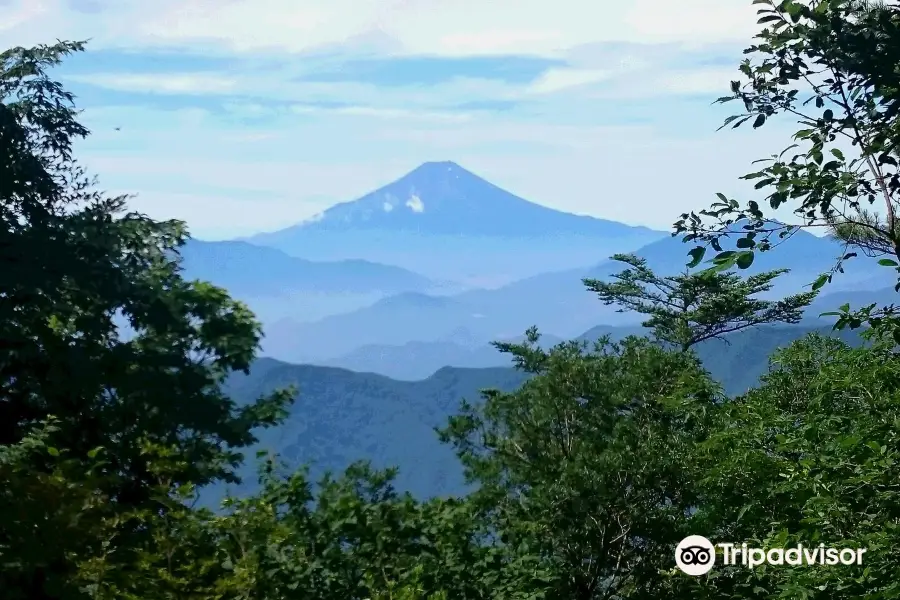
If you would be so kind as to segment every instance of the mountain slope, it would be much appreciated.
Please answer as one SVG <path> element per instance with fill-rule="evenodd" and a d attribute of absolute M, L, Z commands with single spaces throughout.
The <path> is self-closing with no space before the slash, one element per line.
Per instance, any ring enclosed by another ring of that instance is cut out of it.
<path fill-rule="evenodd" d="M 849 304 L 852 309 L 863 308 L 871 304 L 882 306 L 900 303 L 900 294 L 892 287 L 874 290 L 850 290 L 840 291 L 823 295 L 815 300 L 807 311 L 807 318 L 817 318 L 821 313 L 836 311 L 843 304 Z M 880 281 L 884 282 L 883 276 Z"/>
<path fill-rule="evenodd" d="M 330 360 L 318 361 L 317 364 L 348 369 L 357 372 L 368 372 L 380 374 L 397 380 L 410 381 L 425 379 L 444 367 L 465 368 L 510 367 L 511 363 L 508 355 L 501 353 L 493 345 L 468 345 L 445 339 L 431 342 L 417 341 L 395 346 L 387 345 L 368 345 L 358 348 L 347 354 Z M 563 339 L 548 335 L 541 338 L 541 346 L 547 348 L 562 341 Z M 505 341 L 521 341 L 521 337 Z"/>
<path fill-rule="evenodd" d="M 617 326 L 637 325 L 640 321 L 639 315 L 618 313 L 614 306 L 605 306 L 583 287 L 582 278 L 606 279 L 623 269 L 622 263 L 606 260 L 591 267 L 541 274 L 491 290 L 474 290 L 447 297 L 435 298 L 419 295 L 413 302 L 408 295 L 395 299 L 385 299 L 370 306 L 313 323 L 284 323 L 271 332 L 264 347 L 267 354 L 288 361 L 323 362 L 363 368 L 372 356 L 352 360 L 351 355 L 363 346 L 376 346 L 375 353 L 389 352 L 383 346 L 400 346 L 413 342 L 438 342 L 456 328 L 464 327 L 480 345 L 521 334 L 531 325 L 537 325 L 541 331 L 568 338 L 576 336 L 598 323 Z M 831 268 L 840 250 L 838 243 L 800 231 L 776 250 L 759 254 L 751 268 L 740 273 L 744 275 L 777 268 L 787 268 L 791 271 L 779 279 L 769 297 L 779 297 L 806 289 L 819 274 Z M 848 265 L 845 274 L 835 275 L 834 282 L 822 289 L 823 298 L 806 313 L 815 318 L 826 305 L 830 311 L 840 304 L 828 300 L 824 295 L 856 290 L 861 282 L 870 282 L 880 277 L 887 284 L 892 283 L 892 272 L 871 259 L 857 258 Z M 690 246 L 671 236 L 638 249 L 634 253 L 647 259 L 649 266 L 663 276 L 685 271 Z M 426 366 L 431 369 L 439 360 L 435 356 Z M 424 364 L 412 372 L 422 376 Z M 405 370 L 398 367 L 390 372 L 398 375 Z M 473 364 L 462 358 L 462 364 Z"/>
<path fill-rule="evenodd" d="M 370 373 L 356 373 L 342 369 L 290 364 L 262 358 L 254 364 L 249 375 L 237 374 L 228 381 L 228 391 L 240 403 L 288 385 L 295 385 L 300 392 L 286 422 L 279 427 L 261 432 L 261 442 L 245 454 L 251 457 L 258 448 L 276 451 L 293 466 L 311 462 L 314 476 L 326 469 L 342 469 L 355 460 L 369 459 L 378 467 L 398 466 L 401 471 L 397 486 L 422 497 L 458 493 L 464 488 L 461 469 L 451 449 L 439 443 L 432 428 L 444 425 L 448 416 L 456 412 L 462 398 L 477 402 L 481 388 L 494 388 L 511 391 L 527 379 L 524 374 L 511 368 L 465 369 L 443 367 L 425 380 L 405 382 Z M 730 393 L 742 393 L 766 370 L 770 352 L 813 331 L 828 333 L 828 328 L 788 327 L 760 327 L 728 336 L 728 342 L 714 341 L 700 344 L 698 353 L 705 365 Z M 622 332 L 601 327 L 584 334 L 584 339 L 593 339 L 598 334 L 610 334 L 618 338 Z M 253 489 L 252 463 L 244 470 L 245 484 L 237 492 Z M 207 491 L 207 503 L 224 494 L 223 487 Z M 855 332 L 842 332 L 840 336 L 854 343 L 860 343 Z"/>
<path fill-rule="evenodd" d="M 315 362 L 349 352 L 358 347 L 373 344 L 399 345 L 417 339 L 429 341 L 448 336 L 462 327 L 478 330 L 479 315 L 470 306 L 451 297 L 430 296 L 418 293 L 405 293 L 379 300 L 370 306 L 342 314 L 335 315 L 310 323 L 301 323 L 288 319 L 277 322 L 266 328 L 266 335 L 262 345 L 265 355 L 291 362 Z"/>
<path fill-rule="evenodd" d="M 331 262 L 313 262 L 288 255 L 278 250 L 239 241 L 204 241 L 191 239 L 181 248 L 182 264 L 187 277 L 211 281 L 236 293 L 252 292 L 259 295 L 291 293 L 297 291 L 344 293 L 373 291 L 391 293 L 426 289 L 435 286 L 428 278 L 401 268 L 362 260 L 347 260 Z"/>
<path fill-rule="evenodd" d="M 452 162 L 435 162 L 423 164 L 399 179 L 353 201 L 339 204 L 304 222 L 279 231 L 252 236 L 248 241 L 280 249 L 289 254 L 315 260 L 336 260 L 364 256 L 373 261 L 400 266 L 426 275 L 481 285 L 497 285 L 544 271 L 591 264 L 607 253 L 634 249 L 665 234 L 642 227 L 634 227 L 611 221 L 561 212 L 525 200 L 505 191 Z"/>
<path fill-rule="evenodd" d="M 401 382 L 377 375 L 351 372 L 343 369 L 289 364 L 262 358 L 253 366 L 249 375 L 235 374 L 228 383 L 228 392 L 239 402 L 248 402 L 260 394 L 291 385 L 300 391 L 288 419 L 280 427 L 260 432 L 260 443 L 244 455 L 252 457 L 257 449 L 277 450 L 282 459 L 295 466 L 308 462 L 312 464 L 314 477 L 328 469 L 341 469 L 356 460 L 369 459 L 378 467 L 405 465 L 397 484 L 402 488 L 424 496 L 436 493 L 448 493 L 462 489 L 463 480 L 452 450 L 438 443 L 432 427 L 444 424 L 448 416 L 455 412 L 461 399 L 478 400 L 480 390 L 489 386 L 512 391 L 525 380 L 524 375 L 510 369 L 442 369 L 423 381 Z M 245 482 L 241 489 L 253 489 L 253 465 L 248 465 L 243 472 Z M 211 498 L 220 497 L 226 489 L 219 487 L 211 492 Z"/>
<path fill-rule="evenodd" d="M 519 198 L 452 162 L 426 162 L 404 176 L 356 200 L 335 205 L 314 218 L 274 234 L 264 234 L 254 237 L 258 242 L 303 231 L 350 231 L 375 230 L 397 232 L 403 231 L 436 234 L 502 237 L 541 237 L 551 234 L 568 234 L 615 238 L 635 234 L 642 234 L 657 238 L 660 233 L 644 227 L 631 227 L 617 222 L 562 212 Z"/>
<path fill-rule="evenodd" d="M 183 271 L 187 278 L 205 280 L 226 288 L 232 296 L 247 303 L 267 328 L 280 319 L 289 318 L 299 321 L 314 321 L 331 315 L 358 309 L 391 295 L 411 291 L 428 291 L 442 293 L 461 288 L 451 283 L 436 283 L 423 276 L 401 268 L 362 260 L 326 261 L 312 261 L 290 256 L 276 249 L 237 241 L 210 242 L 192 239 L 181 249 Z"/>
<path fill-rule="evenodd" d="M 744 276 L 776 269 L 788 269 L 789 272 L 779 278 L 773 291 L 778 295 L 796 292 L 807 287 L 822 273 L 831 269 L 843 253 L 842 245 L 828 238 L 818 237 L 804 231 L 798 231 L 777 248 L 766 252 L 757 252 L 753 263 L 748 269 L 733 271 Z M 563 289 L 569 292 L 581 289 L 580 282 L 582 278 L 606 279 L 623 270 L 623 265 L 617 261 L 605 260 L 584 269 L 576 269 L 542 274 L 516 282 L 502 288 L 504 294 L 532 296 L 543 290 Z M 648 261 L 647 265 L 659 275 L 668 276 L 685 272 L 690 258 L 687 253 L 694 246 L 682 242 L 680 238 L 669 236 L 630 252 Z M 877 264 L 876 260 L 860 256 L 847 263 L 845 274 L 836 274 L 832 283 L 823 289 L 823 293 L 858 289 L 861 282 L 870 285 L 881 278 L 882 284 L 891 283 L 891 271 Z M 710 267 L 709 261 L 715 253 L 709 250 L 704 262 L 691 270 L 695 272 Z M 721 240 L 722 250 L 735 250 L 736 238 Z M 464 296 L 486 296 L 482 292 L 474 291 Z M 574 287 L 573 280 L 580 284 Z"/>

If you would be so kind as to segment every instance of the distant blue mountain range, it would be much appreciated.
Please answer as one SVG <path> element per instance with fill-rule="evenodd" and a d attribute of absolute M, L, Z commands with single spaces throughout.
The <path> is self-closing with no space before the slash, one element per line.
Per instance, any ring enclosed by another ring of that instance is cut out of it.
<path fill-rule="evenodd" d="M 428 278 L 399 267 L 381 264 L 359 259 L 316 262 L 288 255 L 276 249 L 238 241 L 211 241 L 190 240 L 181 248 L 182 264 L 187 275 L 212 281 L 237 294 L 285 295 L 300 291 L 315 293 L 343 293 L 376 292 L 394 293 L 430 289 L 436 285 Z"/>
<path fill-rule="evenodd" d="M 390 295 L 408 292 L 448 293 L 462 288 L 450 282 L 436 282 L 424 276 L 399 267 L 358 259 L 331 261 L 312 261 L 288 255 L 279 250 L 242 241 L 204 241 L 191 239 L 180 249 L 186 278 L 210 281 L 227 289 L 234 297 L 247 303 L 265 325 L 286 318 L 302 321 L 313 321 L 331 315 L 364 307 Z"/>
<path fill-rule="evenodd" d="M 452 162 L 432 162 L 424 164 L 397 180 L 354 201 L 339 204 L 304 222 L 279 231 L 253 236 L 246 241 L 279 249 L 288 254 L 314 260 L 336 260 L 359 258 L 400 266 L 435 279 L 447 279 L 477 285 L 498 285 L 541 272 L 588 265 L 613 252 L 634 249 L 667 234 L 646 228 L 558 211 L 522 199 L 490 183 Z"/>
<path fill-rule="evenodd" d="M 354 349 L 344 355 L 322 360 L 310 360 L 314 364 L 342 368 L 361 373 L 373 373 L 404 381 L 413 381 L 424 379 L 444 367 L 465 368 L 483 368 L 509 366 L 509 358 L 488 343 L 474 344 L 470 341 L 476 336 L 469 331 L 469 340 L 464 344 L 448 338 L 431 341 L 414 341 L 397 345 L 381 344 L 369 344 Z M 795 328 L 805 331 L 810 329 L 825 330 L 836 321 L 834 317 L 820 317 L 821 313 L 835 311 L 845 303 L 855 308 L 861 308 L 870 304 L 882 306 L 900 302 L 900 295 L 891 288 L 872 291 L 842 291 L 820 295 L 808 308 L 804 320 Z M 647 331 L 638 324 L 617 326 L 599 325 L 574 339 L 591 341 L 607 335 L 614 341 L 629 335 L 646 335 Z M 552 335 L 543 335 L 542 346 L 554 345 L 563 339 Z M 779 326 L 778 330 L 790 336 L 791 326 Z M 753 339 L 748 332 L 743 339 Z"/>
<path fill-rule="evenodd" d="M 571 269 L 534 276 L 494 289 L 472 290 L 450 296 L 434 297 L 419 293 L 408 293 L 380 300 L 370 306 L 310 323 L 296 323 L 288 319 L 275 326 L 264 342 L 264 353 L 286 361 L 315 362 L 363 369 L 372 362 L 372 356 L 396 353 L 384 346 L 401 346 L 414 342 L 443 342 L 450 332 L 463 328 L 484 345 L 491 341 L 516 336 L 533 324 L 544 332 L 565 338 L 573 337 L 596 325 L 633 326 L 639 323 L 639 315 L 617 312 L 616 307 L 603 305 L 582 283 L 583 278 L 607 279 L 625 266 L 616 261 L 606 260 L 591 267 Z M 841 251 L 840 245 L 832 240 L 800 231 L 774 250 L 758 254 L 752 266 L 741 273 L 748 274 L 784 267 L 791 270 L 779 279 L 769 296 L 778 297 L 808 289 L 817 276 L 832 267 Z M 860 284 L 881 281 L 881 286 L 891 283 L 894 273 L 870 258 L 856 258 L 849 262 L 845 274 L 838 274 L 822 293 L 861 293 Z M 670 236 L 635 251 L 660 275 L 674 275 L 686 270 L 690 246 Z M 813 317 L 826 310 L 832 310 L 841 304 L 823 298 L 808 312 Z M 351 358 L 358 349 L 367 346 L 376 351 L 355 358 Z M 451 357 L 460 354 L 444 345 Z M 401 376 L 406 374 L 392 369 L 390 375 Z M 470 360 L 464 359 L 462 366 L 474 366 Z M 723 248 L 729 249 L 729 241 L 723 241 Z M 710 266 L 702 263 L 696 270 Z M 420 346 L 417 352 L 427 351 Z"/>
<path fill-rule="evenodd" d="M 553 210 L 512 195 L 452 162 L 425 163 L 399 179 L 352 202 L 338 204 L 304 223 L 242 241 L 210 242 L 191 240 L 181 251 L 187 277 L 210 280 L 247 302 L 265 324 L 264 354 L 286 361 L 338 365 L 387 373 L 400 377 L 422 374 L 440 363 L 474 367 L 489 364 L 494 352 L 485 344 L 493 340 L 514 338 L 534 324 L 544 333 L 570 339 L 597 325 L 625 327 L 638 325 L 638 315 L 621 313 L 599 301 L 583 287 L 583 278 L 606 279 L 624 268 L 608 256 L 631 252 L 644 258 L 660 276 L 684 272 L 691 246 L 667 233 Z M 799 292 L 832 267 L 844 250 L 836 241 L 799 231 L 771 252 L 760 253 L 746 274 L 787 267 L 771 296 Z M 894 272 L 862 256 L 853 260 L 822 293 L 876 293 L 893 283 Z M 837 306 L 822 300 L 809 312 L 814 315 Z M 408 361 L 409 369 L 391 368 L 391 361 Z M 467 342 L 461 345 L 454 335 L 466 331 Z"/>

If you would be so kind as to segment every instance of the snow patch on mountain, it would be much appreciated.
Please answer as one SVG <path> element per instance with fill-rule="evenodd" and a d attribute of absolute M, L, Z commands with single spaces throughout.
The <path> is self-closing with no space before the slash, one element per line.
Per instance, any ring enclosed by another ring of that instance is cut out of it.
<path fill-rule="evenodd" d="M 406 206 L 410 208 L 412 212 L 416 213 L 420 213 L 424 212 L 424 204 L 420 197 L 416 194 L 412 194 L 406 203 Z"/>

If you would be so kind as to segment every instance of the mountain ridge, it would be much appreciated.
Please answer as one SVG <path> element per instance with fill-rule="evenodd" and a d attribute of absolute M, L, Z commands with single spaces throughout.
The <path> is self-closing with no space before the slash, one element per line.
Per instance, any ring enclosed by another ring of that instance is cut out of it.
<path fill-rule="evenodd" d="M 397 488 L 423 498 L 461 493 L 466 490 L 462 470 L 451 448 L 440 443 L 433 428 L 445 425 L 449 416 L 458 412 L 460 400 L 479 401 L 481 390 L 492 388 L 510 392 L 528 380 L 528 375 L 509 366 L 480 368 L 442 367 L 425 379 L 403 382 L 380 374 L 360 373 L 337 367 L 292 364 L 262 357 L 252 365 L 249 374 L 235 373 L 229 378 L 225 390 L 240 405 L 272 391 L 292 385 L 298 389 L 296 400 L 284 424 L 258 432 L 259 442 L 243 454 L 251 458 L 257 450 L 273 450 L 292 467 L 311 464 L 314 478 L 328 470 L 337 471 L 362 458 L 370 459 L 375 467 L 399 467 Z M 714 340 L 698 344 L 697 353 L 707 370 L 722 384 L 727 394 L 740 394 L 753 385 L 768 367 L 770 352 L 812 332 L 838 337 L 853 344 L 861 343 L 857 331 L 830 332 L 828 327 L 761 326 L 727 336 L 727 341 Z M 239 495 L 254 489 L 253 460 L 240 471 L 247 484 L 229 489 Z M 227 487 L 217 486 L 204 492 L 207 505 L 222 497 Z M 610 332 L 602 327 L 581 334 L 586 341 Z"/>
<path fill-rule="evenodd" d="M 635 249 L 667 234 L 641 226 L 633 226 L 589 216 L 571 214 L 541 205 L 512 194 L 453 162 L 445 161 L 424 164 L 379 188 L 350 201 L 338 203 L 315 216 L 277 231 L 261 233 L 243 240 L 254 244 L 276 248 L 290 255 L 308 259 L 329 261 L 363 257 L 375 262 L 398 266 L 434 279 L 448 279 L 468 286 L 493 287 L 538 273 L 588 265 L 596 262 L 597 256 Z"/>
<path fill-rule="evenodd" d="M 420 232 L 427 229 L 427 233 L 475 236 L 545 236 L 549 233 L 563 232 L 586 235 L 619 235 L 625 231 L 641 232 L 655 235 L 659 233 L 647 227 L 627 225 L 618 222 L 585 215 L 575 215 L 526 200 L 507 191 L 451 161 L 425 162 L 406 174 L 356 199 L 338 203 L 306 220 L 281 230 L 302 229 L 324 231 L 367 229 Z M 521 220 L 509 228 L 506 215 L 517 212 Z M 269 232 L 253 237 L 260 240 L 277 232 Z"/>
<path fill-rule="evenodd" d="M 625 268 L 617 261 L 605 260 L 588 267 L 540 274 L 519 280 L 494 289 L 476 289 L 437 298 L 425 294 L 416 302 L 383 299 L 368 306 L 311 323 L 285 324 L 266 342 L 265 353 L 293 361 L 341 361 L 361 346 L 400 346 L 412 342 L 437 342 L 459 327 L 471 332 L 473 340 L 485 344 L 493 340 L 517 335 L 532 325 L 561 337 L 574 337 L 599 323 L 614 326 L 634 326 L 642 320 L 635 313 L 618 313 L 616 306 L 606 306 L 584 287 L 582 278 L 607 279 Z M 775 268 L 788 267 L 790 272 L 778 278 L 773 288 L 763 297 L 778 298 L 805 290 L 823 272 L 830 268 L 839 249 L 833 241 L 799 231 L 784 247 L 760 254 L 749 269 L 737 272 L 743 276 Z M 687 253 L 691 246 L 669 235 L 632 252 L 647 259 L 648 266 L 661 276 L 674 275 L 684 271 L 689 260 Z M 853 265 L 822 290 L 822 296 L 842 291 L 853 291 L 861 281 L 869 281 L 879 276 L 889 276 L 889 272 L 874 260 L 856 259 Z M 307 340 L 323 340 L 314 347 L 301 348 Z M 833 310 L 820 301 L 814 306 Z M 280 335 L 291 341 L 278 342 Z M 702 263 L 695 271 L 710 266 Z M 723 248 L 728 249 L 728 242 L 723 240 Z M 390 354 L 394 350 L 379 349 Z"/>
<path fill-rule="evenodd" d="M 277 249 L 236 240 L 212 241 L 189 239 L 179 252 L 183 269 L 188 276 L 208 280 L 239 293 L 249 289 L 261 293 L 306 289 L 319 292 L 328 291 L 351 292 L 365 290 L 400 292 L 423 290 L 436 286 L 435 282 L 422 275 L 403 268 L 362 259 L 348 259 L 336 261 L 313 261 L 289 255 Z"/>

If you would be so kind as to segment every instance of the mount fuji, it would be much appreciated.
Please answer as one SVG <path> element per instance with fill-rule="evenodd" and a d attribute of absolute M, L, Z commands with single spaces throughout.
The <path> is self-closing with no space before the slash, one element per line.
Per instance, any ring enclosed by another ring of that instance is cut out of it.
<path fill-rule="evenodd" d="M 246 240 L 252 243 L 275 248 L 293 256 L 322 261 L 361 259 L 401 267 L 437 280 L 453 280 L 467 285 L 492 287 L 543 272 L 590 265 L 613 253 L 632 250 L 663 237 L 666 233 L 597 218 L 566 213 L 533 203 L 507 192 L 453 162 L 427 162 L 397 180 L 353 201 L 338 204 L 303 222 L 279 231 L 259 234 Z"/>

